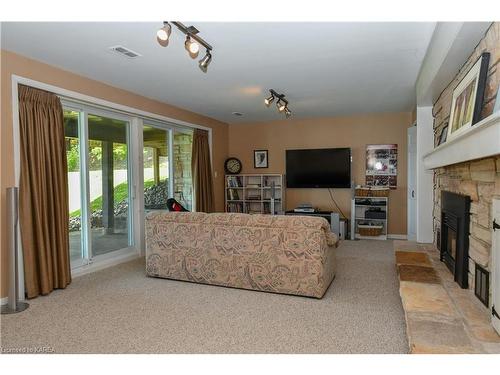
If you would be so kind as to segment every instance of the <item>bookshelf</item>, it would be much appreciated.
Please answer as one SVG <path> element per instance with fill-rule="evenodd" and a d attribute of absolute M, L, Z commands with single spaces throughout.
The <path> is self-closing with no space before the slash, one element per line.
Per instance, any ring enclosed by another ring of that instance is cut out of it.
<path fill-rule="evenodd" d="M 236 175 L 225 175 L 225 212 L 234 212 L 254 214 L 271 214 L 272 197 L 273 187 L 274 185 L 274 214 L 284 214 L 284 176 L 280 174 L 240 174 Z"/>

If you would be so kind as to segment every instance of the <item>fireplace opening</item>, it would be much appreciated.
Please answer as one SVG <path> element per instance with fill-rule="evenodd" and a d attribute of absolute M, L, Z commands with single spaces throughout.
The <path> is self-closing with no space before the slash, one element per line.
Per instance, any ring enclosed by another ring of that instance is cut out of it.
<path fill-rule="evenodd" d="M 440 258 L 446 265 L 450 271 L 454 275 L 454 279 L 463 289 L 468 288 L 468 264 L 470 209 L 470 197 L 450 192 L 443 191 L 441 197 L 441 231 Z"/>
<path fill-rule="evenodd" d="M 456 256 L 457 237 L 457 233 L 455 229 L 448 227 L 447 236 L 448 234 L 447 241 L 447 252 L 450 256 L 452 258 L 453 262 L 455 262 Z"/>

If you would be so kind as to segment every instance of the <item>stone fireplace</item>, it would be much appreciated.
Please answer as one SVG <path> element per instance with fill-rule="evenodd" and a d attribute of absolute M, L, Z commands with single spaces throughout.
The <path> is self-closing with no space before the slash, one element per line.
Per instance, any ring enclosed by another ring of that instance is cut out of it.
<path fill-rule="evenodd" d="M 476 265 L 491 273 L 492 215 L 492 201 L 495 196 L 500 196 L 500 155 L 489 158 L 452 165 L 436 169 L 434 173 L 434 237 L 436 246 L 443 252 L 443 247 L 452 245 L 455 240 L 455 246 L 459 240 L 453 233 L 453 229 L 447 232 L 445 228 L 457 226 L 457 213 L 453 213 L 446 201 L 452 194 L 468 199 L 468 225 L 465 218 L 462 222 L 467 239 L 463 242 L 464 246 L 468 241 L 467 252 L 460 253 L 460 256 L 468 257 L 466 263 L 461 271 L 467 275 L 467 281 L 459 281 L 446 255 L 441 257 L 455 277 L 460 286 L 464 288 L 474 289 L 476 276 Z M 467 210 L 467 202 L 461 202 L 460 210 Z M 455 201 L 455 209 L 459 207 Z"/>
<path fill-rule="evenodd" d="M 456 261 L 458 256 L 453 248 L 458 245 L 460 239 L 455 237 L 453 226 L 456 225 L 456 220 L 447 208 L 448 203 L 444 202 L 451 192 L 468 198 L 470 206 L 467 233 L 468 249 L 459 256 L 466 258 L 466 263 L 460 271 L 459 280 L 454 279 L 462 286 L 473 290 L 477 279 L 481 279 L 483 273 L 476 275 L 477 270 L 488 273 L 492 272 L 492 208 L 493 198 L 500 198 L 500 147 L 498 147 L 498 129 L 498 120 L 494 120 L 495 124 L 488 125 L 491 133 L 481 138 L 480 132 L 475 131 L 474 135 L 469 137 L 469 143 L 461 149 L 457 146 L 446 147 L 449 141 L 444 144 L 445 152 L 439 156 L 446 156 L 447 151 L 465 155 L 469 149 L 483 150 L 487 143 L 497 148 L 497 152 L 483 152 L 484 156 L 464 157 L 449 163 L 442 163 L 438 168 L 434 168 L 434 207 L 433 211 L 434 243 L 442 253 L 442 246 L 449 246 L 451 251 L 440 256 L 456 277 L 456 269 L 450 257 Z M 495 21 L 457 74 L 440 95 L 433 106 L 435 147 L 438 145 L 441 131 L 449 122 L 453 91 L 454 89 L 483 52 L 490 52 L 490 57 L 486 85 L 481 115 L 481 121 L 494 117 L 493 110 L 496 101 L 500 100 L 497 96 L 497 91 L 500 84 L 500 23 Z M 467 273 L 467 280 L 463 279 L 463 273 Z M 485 293 L 491 294 L 491 289 Z"/>
<path fill-rule="evenodd" d="M 454 276 L 454 280 L 464 289 L 468 288 L 468 273 L 469 251 L 469 231 L 470 197 L 447 191 L 441 191 L 441 227 L 440 260 L 444 262 L 450 271 Z"/>

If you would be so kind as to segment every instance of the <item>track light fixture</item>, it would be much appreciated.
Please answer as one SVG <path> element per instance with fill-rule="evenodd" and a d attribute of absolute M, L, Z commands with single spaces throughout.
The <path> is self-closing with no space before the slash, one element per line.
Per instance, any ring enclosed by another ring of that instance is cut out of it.
<path fill-rule="evenodd" d="M 199 55 L 200 45 L 206 48 L 206 54 L 199 62 L 199 66 L 202 71 L 206 73 L 209 65 L 212 59 L 212 46 L 198 35 L 199 31 L 196 27 L 192 26 L 187 27 L 180 22 L 172 21 L 171 23 L 179 29 L 183 33 L 186 35 L 186 40 L 184 46 L 190 57 L 194 59 Z M 171 26 L 169 22 L 165 21 L 163 23 L 163 27 L 157 31 L 157 40 L 160 45 L 164 47 L 168 46 L 170 34 L 171 34 Z"/>
<path fill-rule="evenodd" d="M 285 112 L 286 118 L 289 118 L 292 114 L 289 108 L 288 107 L 288 102 L 285 98 L 285 96 L 286 95 L 277 93 L 273 88 L 269 90 L 271 94 L 268 98 L 264 99 L 264 104 L 268 107 L 270 106 L 275 99 L 277 99 L 276 106 L 279 112 L 281 113 Z"/>
<path fill-rule="evenodd" d="M 201 70 L 205 73 L 207 72 L 208 65 L 209 65 L 212 59 L 212 56 L 209 50 L 207 49 L 205 56 L 199 61 L 199 66 Z"/>
<path fill-rule="evenodd" d="M 157 31 L 157 40 L 160 45 L 164 47 L 168 46 L 170 34 L 171 34 L 171 26 L 168 22 L 164 22 L 164 26 Z"/>

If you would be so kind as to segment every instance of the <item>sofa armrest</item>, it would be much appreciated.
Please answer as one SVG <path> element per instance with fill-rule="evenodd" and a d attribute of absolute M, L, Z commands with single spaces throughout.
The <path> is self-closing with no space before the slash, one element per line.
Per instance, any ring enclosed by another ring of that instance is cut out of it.
<path fill-rule="evenodd" d="M 332 246 L 336 248 L 338 246 L 339 240 L 338 236 L 334 233 L 333 233 L 328 230 L 325 231 L 325 232 L 328 246 Z"/>

